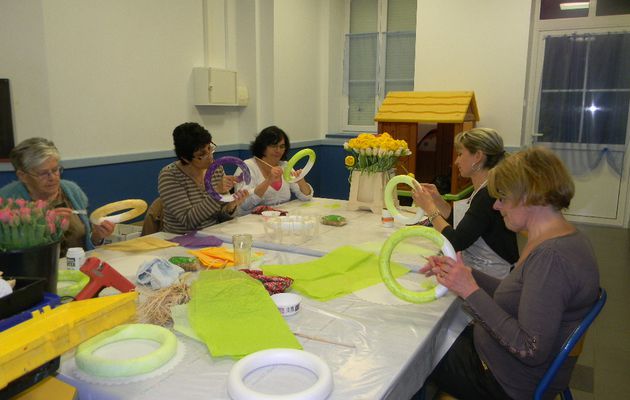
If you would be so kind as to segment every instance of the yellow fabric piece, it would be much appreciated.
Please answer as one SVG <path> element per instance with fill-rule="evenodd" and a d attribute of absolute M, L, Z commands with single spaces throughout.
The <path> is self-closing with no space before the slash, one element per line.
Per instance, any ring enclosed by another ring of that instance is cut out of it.
<path fill-rule="evenodd" d="M 214 269 L 234 266 L 234 252 L 224 247 L 209 247 L 195 250 L 188 250 L 189 253 L 195 255 L 204 266 Z M 259 252 L 252 252 L 253 259 L 259 258 L 265 253 Z"/>
<path fill-rule="evenodd" d="M 234 252 L 224 247 L 208 247 L 196 250 L 188 250 L 189 253 L 195 255 L 203 265 L 209 268 L 222 268 L 232 266 L 234 266 Z"/>
<path fill-rule="evenodd" d="M 228 356 L 239 358 L 261 350 L 275 348 L 285 348 L 302 349 L 301 345 L 295 337 L 261 282 L 240 271 L 222 269 L 201 271 L 198 278 L 191 286 L 191 299 L 188 305 L 188 315 L 190 323 L 196 334 L 207 346 L 213 357 Z"/>
<path fill-rule="evenodd" d="M 294 279 L 293 288 L 303 294 L 320 301 L 326 301 L 343 296 L 378 283 L 382 282 L 379 270 L 378 256 L 374 253 L 366 252 L 351 246 L 342 246 L 318 259 L 300 264 L 262 266 L 264 275 L 279 276 L 287 276 Z M 405 267 L 392 261 L 391 268 L 393 277 L 401 276 L 410 271 Z"/>
<path fill-rule="evenodd" d="M 130 252 L 137 252 L 148 251 L 177 246 L 179 244 L 151 236 L 146 236 L 128 240 L 126 241 L 116 242 L 101 247 L 104 249 Z"/>

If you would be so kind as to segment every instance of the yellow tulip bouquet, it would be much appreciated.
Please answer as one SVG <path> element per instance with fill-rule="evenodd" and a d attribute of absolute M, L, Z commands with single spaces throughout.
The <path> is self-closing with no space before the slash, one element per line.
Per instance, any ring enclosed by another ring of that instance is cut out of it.
<path fill-rule="evenodd" d="M 345 166 L 351 173 L 355 170 L 369 172 L 387 172 L 395 167 L 399 157 L 411 155 L 411 153 L 405 140 L 397 140 L 391 137 L 388 133 L 374 134 L 363 133 L 356 137 L 344 143 L 344 149 L 350 153 L 345 159 Z"/>

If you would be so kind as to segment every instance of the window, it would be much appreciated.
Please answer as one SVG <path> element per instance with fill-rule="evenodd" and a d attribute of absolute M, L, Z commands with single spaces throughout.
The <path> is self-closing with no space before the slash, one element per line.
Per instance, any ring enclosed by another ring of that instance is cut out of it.
<path fill-rule="evenodd" d="M 558 36 L 549 36 L 545 38 L 544 60 L 539 107 L 538 132 L 543 134 L 541 141 L 548 142 L 605 144 L 625 144 L 630 104 L 630 33 L 608 33 L 606 34 L 577 34 Z"/>
<path fill-rule="evenodd" d="M 374 126 L 374 114 L 388 91 L 411 91 L 414 87 L 416 16 L 416 0 L 350 0 L 349 25 L 349 32 L 346 36 L 346 52 L 345 67 L 347 103 L 345 107 L 346 125 L 349 129 Z"/>

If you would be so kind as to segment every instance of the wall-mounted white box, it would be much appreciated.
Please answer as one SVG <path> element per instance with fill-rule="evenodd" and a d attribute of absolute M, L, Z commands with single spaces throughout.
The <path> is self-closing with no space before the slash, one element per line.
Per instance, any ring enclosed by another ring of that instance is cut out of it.
<path fill-rule="evenodd" d="M 194 99 L 195 105 L 221 105 L 230 106 L 245 105 L 237 94 L 237 72 L 233 71 L 215 68 L 197 67 L 193 69 Z"/>

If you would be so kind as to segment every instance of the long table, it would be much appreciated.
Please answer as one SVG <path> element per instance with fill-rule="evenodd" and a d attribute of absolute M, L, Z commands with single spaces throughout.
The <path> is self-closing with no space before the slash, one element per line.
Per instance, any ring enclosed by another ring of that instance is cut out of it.
<path fill-rule="evenodd" d="M 413 395 L 468 322 L 466 315 L 461 310 L 460 303 L 452 293 L 432 303 L 388 305 L 377 304 L 353 294 L 326 302 L 304 298 L 300 312 L 285 319 L 291 330 L 300 334 L 298 338 L 305 350 L 318 355 L 329 365 L 333 373 L 334 389 L 330 399 L 406 399 Z M 272 241 L 265 232 L 260 215 L 247 215 L 202 231 L 222 238 L 229 243 L 232 234 L 249 233 L 253 235 L 255 250 L 265 253 L 257 264 L 290 264 L 308 261 L 343 244 L 373 247 L 383 242 L 395 229 L 381 227 L 380 217 L 368 211 L 347 211 L 343 200 L 315 199 L 311 203 L 291 202 L 278 207 L 288 211 L 290 215 L 317 216 L 335 214 L 344 216 L 349 221 L 345 227 L 320 226 L 317 235 L 310 237 L 285 237 L 281 243 Z M 177 333 L 178 339 L 185 345 L 186 351 L 183 360 L 172 370 L 160 376 L 139 382 L 120 385 L 103 385 L 85 382 L 78 378 L 73 369 L 73 356 L 71 352 L 64 355 L 61 368 L 62 378 L 78 388 L 82 399 L 197 399 L 201 398 L 227 399 L 227 377 L 235 360 L 228 358 L 212 358 L 204 344 Z M 293 390 L 303 388 L 313 381 L 313 376 L 295 368 L 279 366 L 270 368 L 275 373 L 262 373 L 254 376 L 247 382 L 258 390 L 279 394 L 278 390 Z M 97 248 L 98 255 L 131 279 L 140 263 L 156 256 L 167 257 L 187 254 L 187 250 L 179 246 L 141 254 L 132 254 Z M 422 279 L 420 275 L 411 273 L 411 279 Z M 174 235 L 159 233 L 161 237 L 168 238 Z"/>

